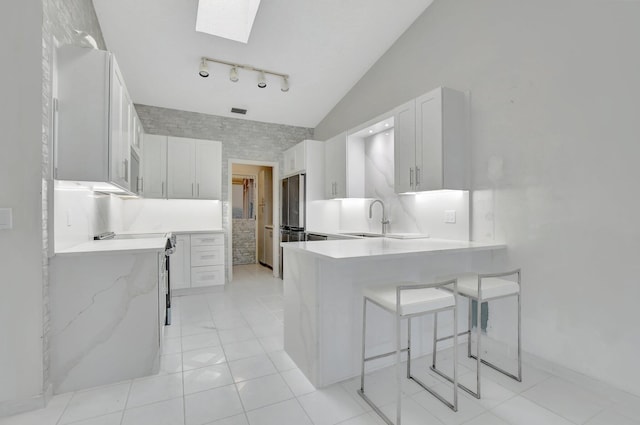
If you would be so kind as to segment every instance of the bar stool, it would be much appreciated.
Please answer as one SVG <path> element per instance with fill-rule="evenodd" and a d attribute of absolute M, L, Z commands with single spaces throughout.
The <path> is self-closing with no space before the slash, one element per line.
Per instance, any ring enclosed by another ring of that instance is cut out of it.
<path fill-rule="evenodd" d="M 512 271 L 489 274 L 480 274 L 470 273 L 457 276 L 457 291 L 459 295 L 469 298 L 468 319 L 468 330 L 457 335 L 468 335 L 467 348 L 467 356 L 476 360 L 476 369 L 477 391 L 475 392 L 462 384 L 458 384 L 460 388 L 479 399 L 481 394 L 481 380 L 480 375 L 481 363 L 519 382 L 522 382 L 521 337 L 521 270 L 517 269 Z M 518 370 L 516 375 L 505 370 L 481 358 L 481 303 L 513 296 L 517 297 L 517 354 Z M 433 359 L 431 370 L 451 382 L 455 380 L 436 368 L 436 349 L 437 343 L 452 338 L 451 336 L 441 338 L 437 338 L 437 312 L 434 321 Z M 477 345 L 475 356 L 471 352 L 472 306 L 472 301 L 477 301 Z M 517 275 L 517 281 L 508 280 L 503 277 Z"/>
<path fill-rule="evenodd" d="M 458 396 L 457 391 L 457 332 L 454 332 L 453 390 L 453 403 L 449 402 L 445 398 L 416 378 L 411 375 L 411 319 L 419 316 L 451 310 L 454 317 L 454 329 L 457 329 L 457 279 L 452 279 L 441 282 L 425 284 L 407 283 L 407 282 L 392 284 L 366 287 L 363 291 L 363 316 L 361 382 L 361 387 L 358 393 L 387 424 L 394 425 L 392 421 L 365 395 L 365 362 L 396 354 L 397 396 L 396 425 L 401 425 L 401 385 L 402 379 L 399 367 L 401 360 L 401 352 L 407 351 L 407 378 L 414 381 L 453 410 L 457 411 Z M 387 353 L 366 357 L 365 348 L 367 302 L 372 303 L 394 315 L 395 319 L 395 335 L 396 350 Z M 408 319 L 408 326 L 407 349 L 401 349 L 401 319 Z M 449 285 L 451 290 L 441 289 Z"/>

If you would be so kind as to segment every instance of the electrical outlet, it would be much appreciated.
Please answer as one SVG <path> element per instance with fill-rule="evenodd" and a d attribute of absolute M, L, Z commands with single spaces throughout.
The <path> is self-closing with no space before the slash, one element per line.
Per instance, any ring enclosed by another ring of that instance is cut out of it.
<path fill-rule="evenodd" d="M 452 223 L 450 224 L 456 223 L 456 210 L 445 210 L 444 213 L 444 222 L 447 223 Z"/>

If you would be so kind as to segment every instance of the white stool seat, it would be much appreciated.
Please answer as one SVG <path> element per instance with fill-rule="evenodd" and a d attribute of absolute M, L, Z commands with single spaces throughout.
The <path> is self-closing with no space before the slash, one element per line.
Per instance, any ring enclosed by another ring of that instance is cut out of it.
<path fill-rule="evenodd" d="M 489 278 L 483 278 L 481 290 L 483 300 L 487 300 L 501 297 L 519 294 L 520 290 L 518 283 L 506 279 L 491 277 Z M 456 276 L 458 280 L 458 286 L 457 286 L 459 294 L 465 296 L 476 299 L 478 298 L 478 275 L 474 273 L 469 273 Z"/>
<path fill-rule="evenodd" d="M 399 316 L 404 316 L 419 313 L 425 313 L 455 306 L 455 300 L 453 294 L 447 291 L 435 288 L 421 288 L 419 289 L 405 290 L 401 291 L 400 308 Z M 414 282 L 398 282 L 400 283 L 391 284 L 368 286 L 363 289 L 363 295 L 387 310 L 396 313 L 397 299 L 397 286 L 402 285 L 408 285 L 417 284 Z"/>

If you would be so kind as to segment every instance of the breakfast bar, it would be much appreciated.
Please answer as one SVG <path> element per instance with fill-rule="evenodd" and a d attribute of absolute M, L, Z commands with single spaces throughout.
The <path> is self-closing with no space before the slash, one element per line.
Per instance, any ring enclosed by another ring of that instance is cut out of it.
<path fill-rule="evenodd" d="M 319 388 L 359 375 L 362 316 L 362 290 L 364 286 L 396 282 L 430 282 L 440 276 L 469 271 L 487 271 L 504 268 L 507 250 L 505 244 L 435 239 L 402 240 L 387 238 L 356 239 L 283 243 L 284 263 L 284 349 L 314 386 Z M 391 324 L 384 316 L 385 312 L 375 312 L 368 317 L 369 328 L 376 331 L 367 336 L 367 351 L 385 352 L 393 349 Z M 416 321 L 411 333 L 417 335 L 431 331 L 431 318 Z M 412 351 L 417 356 L 430 352 L 430 341 L 417 339 Z M 442 324 L 446 329 L 449 318 L 443 317 Z M 391 359 L 381 359 L 380 366 L 384 365 Z"/>

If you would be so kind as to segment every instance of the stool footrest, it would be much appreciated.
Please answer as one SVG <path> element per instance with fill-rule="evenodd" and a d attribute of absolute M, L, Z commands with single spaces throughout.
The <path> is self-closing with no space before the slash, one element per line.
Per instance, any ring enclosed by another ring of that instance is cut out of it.
<path fill-rule="evenodd" d="M 515 380 L 519 382 L 523 382 L 522 381 L 521 377 L 519 377 L 493 364 L 483 359 L 480 359 L 481 363 Z M 472 354 L 468 356 L 473 359 L 477 360 L 477 356 L 476 356 Z"/>
<path fill-rule="evenodd" d="M 374 402 L 367 397 L 362 389 L 359 389 L 357 392 L 370 407 L 389 425 L 395 425 L 375 404 Z"/>
<path fill-rule="evenodd" d="M 436 339 L 436 342 L 439 342 L 451 339 L 455 336 L 452 335 L 450 335 L 448 336 Z M 458 336 L 470 335 L 471 334 L 471 330 L 469 330 L 462 332 L 458 333 Z"/>
<path fill-rule="evenodd" d="M 453 383 L 453 379 L 439 370 L 433 366 L 430 366 L 430 369 L 435 373 L 445 379 L 451 383 Z M 458 387 L 460 388 L 474 397 L 480 400 L 480 396 L 475 392 L 470 389 L 464 385 L 460 383 L 458 383 Z"/>
<path fill-rule="evenodd" d="M 391 355 L 393 355 L 397 353 L 396 351 L 392 351 L 390 352 L 381 354 L 369 357 L 364 359 L 365 362 L 368 361 L 374 360 L 390 356 Z M 401 352 L 405 352 L 409 351 L 408 347 L 400 350 Z"/>
<path fill-rule="evenodd" d="M 447 400 L 441 395 L 426 385 L 420 380 L 419 379 L 409 375 L 409 379 L 413 380 L 415 382 L 428 392 L 439 400 L 455 412 L 457 412 L 457 407 L 452 403 L 451 403 Z"/>

